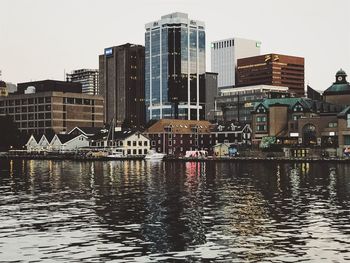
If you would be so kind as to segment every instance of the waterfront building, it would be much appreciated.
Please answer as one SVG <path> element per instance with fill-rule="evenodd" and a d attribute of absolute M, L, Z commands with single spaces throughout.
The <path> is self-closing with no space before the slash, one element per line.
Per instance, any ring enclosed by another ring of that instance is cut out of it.
<path fill-rule="evenodd" d="M 250 124 L 252 120 L 251 112 L 254 108 L 255 103 L 260 102 L 267 98 L 279 98 L 290 97 L 287 87 L 264 85 L 257 85 L 255 86 L 241 87 L 222 89 L 219 92 L 219 96 L 215 98 L 216 104 L 217 109 L 215 119 L 220 120 L 229 121 L 233 121 L 241 123 L 246 123 Z"/>
<path fill-rule="evenodd" d="M 335 79 L 336 78 L 335 82 L 327 89 L 324 91 L 323 95 L 323 99 L 327 102 L 346 106 L 350 105 L 350 84 L 346 79 L 347 75 L 345 71 L 341 69 L 336 73 Z"/>
<path fill-rule="evenodd" d="M 207 73 L 201 75 L 200 78 L 200 82 L 204 81 L 205 89 L 205 120 L 215 120 L 216 112 L 215 99 L 218 95 L 218 75 L 217 73 L 209 72 L 205 72 Z"/>
<path fill-rule="evenodd" d="M 20 131 L 26 132 L 28 134 L 55 133 L 66 132 L 77 126 L 99 127 L 103 127 L 103 98 L 100 96 L 77 93 L 49 91 L 36 93 L 34 89 L 30 86 L 27 90 L 23 91 L 24 94 L 17 94 L 0 98 L 0 115 L 7 115 L 11 116 L 17 125 Z"/>
<path fill-rule="evenodd" d="M 167 119 L 171 118 L 178 119 L 199 120 L 204 119 L 205 89 L 204 83 L 200 81 L 200 75 L 205 73 L 206 66 L 205 55 L 205 26 L 203 22 L 195 20 L 189 18 L 187 14 L 177 12 L 163 16 L 160 20 L 145 24 L 146 31 L 145 34 L 145 81 L 146 103 L 146 117 L 147 121 L 154 119 Z"/>
<path fill-rule="evenodd" d="M 305 93 L 304 88 L 305 87 L 304 80 L 304 58 L 300 57 L 277 54 L 267 54 L 265 55 L 257 56 L 238 59 L 237 64 L 237 86 L 265 85 L 282 86 L 289 88 L 290 93 L 294 93 L 298 97 L 304 97 Z"/>
<path fill-rule="evenodd" d="M 186 120 L 172 119 L 162 119 L 150 126 L 144 133 L 151 141 L 151 149 L 153 149 L 157 152 L 161 152 L 170 155 L 185 156 L 186 151 L 205 150 L 209 150 L 210 146 L 211 135 L 210 131 L 211 123 L 207 121 Z"/>
<path fill-rule="evenodd" d="M 18 83 L 17 87 L 17 91 L 16 94 L 24 94 L 27 92 L 35 92 L 37 93 L 51 91 L 63 92 L 76 93 L 82 93 L 82 87 L 81 83 L 77 83 L 61 81 L 53 80 L 44 80 L 40 81 L 35 81 L 22 83 Z"/>
<path fill-rule="evenodd" d="M 228 157 L 229 155 L 229 150 L 231 146 L 230 144 L 226 143 L 219 143 L 213 146 L 213 156 L 218 157 Z"/>
<path fill-rule="evenodd" d="M 252 120 L 253 142 L 259 143 L 263 137 L 275 137 L 280 144 L 288 145 L 319 146 L 327 147 L 332 145 L 338 147 L 338 115 L 345 107 L 321 101 L 317 101 L 305 98 L 281 98 L 279 99 L 268 99 L 256 104 L 252 113 Z M 347 112 L 342 115 L 347 117 Z"/>
<path fill-rule="evenodd" d="M 105 104 L 105 122 L 110 123 L 114 119 L 117 126 L 123 126 L 130 128 L 142 128 L 145 124 L 145 109 L 144 98 L 145 94 L 144 71 L 144 54 L 145 50 L 143 46 L 128 43 L 123 45 L 106 48 L 103 55 L 99 56 L 100 95 L 104 96 Z"/>
<path fill-rule="evenodd" d="M 84 147 L 89 147 L 89 142 L 88 137 L 82 134 L 77 135 L 67 134 L 63 134 L 47 135 L 44 134 L 40 135 L 31 135 L 27 142 L 25 146 L 26 146 L 27 152 L 41 152 L 45 151 L 48 152 L 57 151 L 61 152 L 70 151 L 75 151 Z"/>
<path fill-rule="evenodd" d="M 260 41 L 244 39 L 240 38 L 231 38 L 222 40 L 211 42 L 211 71 L 218 73 L 218 87 L 221 88 L 234 87 L 236 84 L 236 74 L 237 60 L 242 58 L 256 56 L 260 55 L 260 49 L 261 43 Z"/>
<path fill-rule="evenodd" d="M 70 73 L 66 73 L 66 80 L 69 82 L 81 83 L 82 85 L 82 93 L 93 95 L 98 95 L 99 93 L 99 71 L 96 69 L 77 69 L 79 70 L 74 70 Z"/>
<path fill-rule="evenodd" d="M 150 148 L 150 142 L 149 138 L 137 131 L 127 130 L 122 131 L 118 131 L 114 132 L 113 136 L 107 132 L 102 132 L 90 138 L 90 146 L 92 147 L 99 148 L 114 147 L 118 149 L 122 152 L 124 156 L 129 156 L 146 155 Z"/>
<path fill-rule="evenodd" d="M 82 134 L 78 135 L 66 134 L 56 134 L 53 138 L 50 143 L 50 151 L 66 152 L 67 151 L 75 151 L 82 148 L 90 146 L 89 145 L 89 141 L 88 137 Z"/>
<path fill-rule="evenodd" d="M 218 122 L 218 123 L 211 125 L 211 136 L 210 145 L 216 145 L 221 143 L 228 144 L 233 144 L 238 145 L 247 146 L 251 145 L 252 134 L 252 130 L 249 124 L 242 124 L 235 122 Z"/>
<path fill-rule="evenodd" d="M 38 143 L 40 139 L 37 134 L 36 137 L 33 133 L 29 138 L 26 144 L 25 145 L 28 152 L 32 152 L 35 151 L 35 152 L 39 151 L 39 148 Z"/>

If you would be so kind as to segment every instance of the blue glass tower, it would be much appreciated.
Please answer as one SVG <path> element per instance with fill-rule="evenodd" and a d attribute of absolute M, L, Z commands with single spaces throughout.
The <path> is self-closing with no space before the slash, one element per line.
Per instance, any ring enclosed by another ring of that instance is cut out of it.
<path fill-rule="evenodd" d="M 189 19 L 187 14 L 179 13 L 174 13 L 160 17 L 161 20 L 146 24 L 145 43 L 145 91 L 146 113 L 147 121 L 153 119 L 174 118 L 199 120 L 204 118 L 205 90 L 205 84 L 199 76 L 205 73 L 205 26 L 203 22 Z"/>

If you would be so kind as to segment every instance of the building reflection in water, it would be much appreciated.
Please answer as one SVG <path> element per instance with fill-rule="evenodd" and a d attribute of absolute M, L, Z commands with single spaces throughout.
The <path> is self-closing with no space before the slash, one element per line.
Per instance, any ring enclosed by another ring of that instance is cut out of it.
<path fill-rule="evenodd" d="M 122 259 L 122 248 L 133 256 L 180 251 L 190 252 L 202 248 L 211 249 L 216 246 L 220 247 L 219 251 L 225 251 L 228 260 L 233 259 L 240 261 L 284 261 L 277 255 L 283 255 L 291 260 L 320 259 L 321 249 L 340 248 L 335 255 L 340 255 L 340 249 L 350 252 L 350 244 L 348 240 L 350 228 L 350 213 L 348 208 L 350 204 L 350 166 L 341 164 L 278 163 L 216 162 L 191 162 L 118 161 L 98 162 L 42 161 L 20 161 L 16 160 L 2 163 L 1 185 L 9 184 L 10 193 L 2 193 L 3 196 L 14 196 L 25 201 L 21 205 L 29 208 L 21 211 L 28 225 L 34 226 L 25 234 L 30 236 L 35 231 L 49 232 L 59 228 L 62 233 L 79 230 L 85 246 L 94 251 L 103 244 L 111 244 L 102 254 L 100 260 Z M 78 246 L 72 241 L 65 249 Z M 29 246 L 18 243 L 19 248 Z"/>

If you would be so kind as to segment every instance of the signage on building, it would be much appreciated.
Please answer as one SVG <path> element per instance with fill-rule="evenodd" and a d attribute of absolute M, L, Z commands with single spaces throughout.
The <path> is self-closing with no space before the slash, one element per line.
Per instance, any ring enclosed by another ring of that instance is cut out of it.
<path fill-rule="evenodd" d="M 290 133 L 290 137 L 299 137 L 299 133 Z"/>
<path fill-rule="evenodd" d="M 106 48 L 104 54 L 106 55 L 104 56 L 109 56 L 113 55 L 113 49 L 111 48 Z"/>

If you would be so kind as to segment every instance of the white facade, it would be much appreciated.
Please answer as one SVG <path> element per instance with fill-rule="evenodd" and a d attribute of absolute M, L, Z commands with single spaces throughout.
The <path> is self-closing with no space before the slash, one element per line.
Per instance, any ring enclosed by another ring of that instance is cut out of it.
<path fill-rule="evenodd" d="M 42 134 L 42 136 L 39 142 L 38 143 L 38 150 L 41 151 L 46 151 L 50 150 L 51 146 L 50 147 L 50 143 L 44 134 L 43 136 Z"/>
<path fill-rule="evenodd" d="M 118 148 L 123 150 L 123 154 L 124 156 L 137 155 L 146 155 L 150 149 L 150 140 L 146 137 L 143 135 L 139 133 L 135 133 L 130 136 L 122 140 L 118 141 Z"/>
<path fill-rule="evenodd" d="M 36 151 L 40 150 L 39 149 L 38 143 L 33 135 L 31 135 L 27 143 L 26 142 L 26 147 L 28 152 Z"/>
<path fill-rule="evenodd" d="M 242 58 L 260 55 L 260 48 L 261 42 L 255 40 L 251 40 L 239 38 L 231 38 L 218 41 L 211 42 L 211 71 L 218 73 L 218 87 L 231 87 L 235 85 L 235 72 L 237 64 L 237 60 Z"/>
<path fill-rule="evenodd" d="M 57 134 L 53 137 L 53 138 L 50 144 L 52 152 L 53 151 L 72 151 L 76 150 L 80 148 L 87 147 L 89 146 L 89 142 L 88 137 L 84 135 L 80 135 L 73 138 L 65 142 L 62 142 Z"/>

